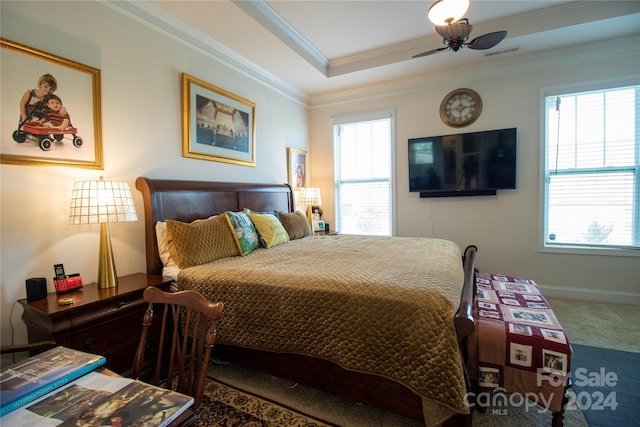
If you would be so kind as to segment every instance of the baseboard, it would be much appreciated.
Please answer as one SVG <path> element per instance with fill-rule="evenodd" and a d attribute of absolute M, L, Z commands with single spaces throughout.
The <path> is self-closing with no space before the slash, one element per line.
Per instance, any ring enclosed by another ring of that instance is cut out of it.
<path fill-rule="evenodd" d="M 538 284 L 544 297 L 554 297 L 580 300 L 597 301 L 613 303 L 630 304 L 635 304 L 640 305 L 640 293 L 605 290 L 599 290 L 579 288 L 571 288 Z"/>

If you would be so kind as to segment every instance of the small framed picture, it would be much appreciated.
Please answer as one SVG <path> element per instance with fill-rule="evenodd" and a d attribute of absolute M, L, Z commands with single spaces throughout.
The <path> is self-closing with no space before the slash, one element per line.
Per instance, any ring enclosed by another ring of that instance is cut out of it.
<path fill-rule="evenodd" d="M 290 186 L 294 189 L 307 186 L 307 152 L 305 151 L 289 147 L 287 148 L 288 182 Z"/>

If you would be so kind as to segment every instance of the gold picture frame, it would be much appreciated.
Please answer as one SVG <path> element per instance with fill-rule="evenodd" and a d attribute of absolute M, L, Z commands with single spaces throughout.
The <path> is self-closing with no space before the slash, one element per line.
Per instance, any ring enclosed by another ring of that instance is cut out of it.
<path fill-rule="evenodd" d="M 289 147 L 287 150 L 287 160 L 288 184 L 295 189 L 307 186 L 308 160 L 307 152 L 305 151 Z"/>
<path fill-rule="evenodd" d="M 255 135 L 255 103 L 187 74 L 183 73 L 182 78 L 183 139 L 182 144 L 182 153 L 184 157 L 255 167 L 256 140 Z"/>
<path fill-rule="evenodd" d="M 0 39 L 2 51 L 2 70 L 0 83 L 1 107 L 0 163 L 23 165 L 51 165 L 98 169 L 104 169 L 101 124 L 101 89 L 100 70 L 95 68 L 5 39 Z"/>

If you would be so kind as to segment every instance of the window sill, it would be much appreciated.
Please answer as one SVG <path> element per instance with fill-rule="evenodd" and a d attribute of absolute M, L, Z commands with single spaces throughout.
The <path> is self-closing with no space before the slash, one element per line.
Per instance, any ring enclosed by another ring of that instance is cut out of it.
<path fill-rule="evenodd" d="M 556 245 L 542 246 L 538 251 L 542 253 L 561 253 L 565 254 L 609 256 L 640 257 L 640 249 L 635 249 L 619 247 L 599 247 L 577 246 L 568 245 L 568 244 L 566 245 Z"/>

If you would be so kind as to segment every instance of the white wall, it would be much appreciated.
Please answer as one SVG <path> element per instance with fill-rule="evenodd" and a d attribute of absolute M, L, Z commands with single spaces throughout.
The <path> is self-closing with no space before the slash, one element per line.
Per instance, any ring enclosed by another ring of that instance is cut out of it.
<path fill-rule="evenodd" d="M 47 276 L 49 291 L 53 292 L 53 264 L 63 263 L 67 273 L 79 272 L 87 283 L 96 280 L 99 237 L 98 226 L 72 226 L 67 224 L 69 198 L 74 180 L 106 178 L 127 181 L 132 189 L 139 218 L 143 217 L 142 199 L 134 184 L 137 176 L 206 180 L 282 183 L 287 181 L 286 146 L 308 150 L 308 112 L 306 107 L 204 54 L 193 50 L 96 2 L 23 2 L 1 1 L 1 37 L 65 58 L 100 69 L 102 80 L 102 139 L 104 151 L 104 171 L 52 166 L 0 165 L 1 208 L 0 303 L 3 345 L 11 342 L 11 329 L 8 321 L 14 302 L 25 297 L 25 278 Z M 181 155 L 181 75 L 183 71 L 256 103 L 256 125 L 257 135 L 256 168 L 185 158 Z M 111 224 L 110 229 L 118 275 L 145 271 L 143 222 Z M 26 329 L 20 319 L 22 311 L 18 305 L 11 315 L 16 343 L 26 342 Z M 12 129 L 2 128 L 1 139 L 11 138 Z M 16 99 L 16 121 L 18 116 L 18 99 Z"/>
<path fill-rule="evenodd" d="M 453 240 L 463 248 L 472 243 L 479 247 L 477 267 L 482 271 L 515 275 L 533 279 L 543 287 L 545 295 L 560 295 L 565 297 L 640 303 L 640 259 L 636 256 L 605 256 L 545 253 L 539 251 L 539 225 L 540 157 L 543 141 L 541 133 L 541 90 L 552 86 L 637 75 L 640 63 L 637 50 L 631 55 L 623 50 L 612 53 L 613 43 L 604 43 L 559 52 L 536 55 L 517 61 L 511 58 L 473 69 L 432 75 L 427 82 L 407 82 L 403 93 L 385 93 L 388 88 L 382 86 L 361 91 L 352 91 L 350 101 L 340 94 L 327 95 L 313 101 L 311 111 L 311 164 L 313 185 L 322 188 L 324 220 L 333 224 L 333 158 L 324 154 L 332 152 L 331 117 L 378 110 L 396 109 L 395 185 L 397 202 L 395 215 L 396 235 L 403 236 L 435 237 Z M 517 189 L 499 191 L 497 196 L 420 199 L 418 193 L 409 193 L 407 142 L 409 138 L 505 128 L 518 128 L 518 166 Z M 474 124 L 460 130 L 448 127 L 440 120 L 438 111 L 441 100 L 450 90 L 466 86 L 478 92 L 483 100 L 482 114 Z"/>

